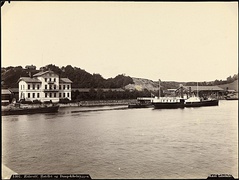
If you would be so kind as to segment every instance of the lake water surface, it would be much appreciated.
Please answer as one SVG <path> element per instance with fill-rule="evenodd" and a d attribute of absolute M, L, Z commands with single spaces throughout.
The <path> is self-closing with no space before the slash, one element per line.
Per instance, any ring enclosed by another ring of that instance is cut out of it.
<path fill-rule="evenodd" d="M 58 113 L 52 114 L 45 114 L 5 116 L 2 117 L 2 163 L 19 174 L 90 174 L 91 178 L 101 179 L 102 178 L 142 178 L 155 179 L 172 178 L 206 178 L 210 174 L 216 173 L 221 174 L 232 174 L 235 178 L 238 177 L 238 101 L 227 101 L 223 100 L 219 102 L 219 106 L 194 108 L 153 110 L 153 108 L 139 109 L 121 109 L 109 110 L 116 107 L 102 107 L 86 108 L 78 107 L 60 108 Z M 87 110 L 99 110 L 97 111 L 85 111 Z"/>

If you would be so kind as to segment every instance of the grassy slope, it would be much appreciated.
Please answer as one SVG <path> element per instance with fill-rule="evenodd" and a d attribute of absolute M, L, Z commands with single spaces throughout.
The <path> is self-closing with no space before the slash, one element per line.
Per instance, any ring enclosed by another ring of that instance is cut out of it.
<path fill-rule="evenodd" d="M 238 80 L 231 83 L 227 84 L 219 85 L 217 85 L 225 90 L 227 89 L 227 86 L 229 90 L 234 90 L 238 91 L 238 81 Z"/>
<path fill-rule="evenodd" d="M 136 89 L 140 91 L 142 91 L 144 89 L 148 89 L 150 91 L 157 91 L 158 89 L 158 82 L 155 82 L 151 80 L 140 78 L 136 78 L 132 77 L 133 80 L 135 84 L 130 84 L 126 86 L 125 85 L 125 89 Z M 229 91 L 230 90 L 234 90 L 238 91 L 238 81 L 234 81 L 234 82 L 228 84 L 218 85 L 220 87 L 226 90 L 228 86 Z M 167 84 L 168 87 L 165 87 L 166 89 L 171 88 L 175 88 L 176 86 L 178 87 L 180 83 L 185 84 L 181 82 L 162 82 L 162 84 L 160 85 L 165 86 Z M 170 87 L 171 86 L 173 87 Z"/>

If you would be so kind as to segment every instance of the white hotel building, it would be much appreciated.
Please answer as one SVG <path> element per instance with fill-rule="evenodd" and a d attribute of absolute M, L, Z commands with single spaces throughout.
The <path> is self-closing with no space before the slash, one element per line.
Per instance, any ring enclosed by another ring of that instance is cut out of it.
<path fill-rule="evenodd" d="M 40 72 L 36 74 L 31 77 L 23 77 L 19 78 L 18 82 L 19 86 L 19 100 L 23 99 L 32 101 L 34 100 L 38 100 L 42 102 L 46 101 L 59 102 L 60 99 L 64 99 L 67 98 L 71 101 L 71 85 L 72 81 L 67 78 L 59 78 L 59 76 L 53 72 L 51 71 L 46 71 L 44 72 Z"/>

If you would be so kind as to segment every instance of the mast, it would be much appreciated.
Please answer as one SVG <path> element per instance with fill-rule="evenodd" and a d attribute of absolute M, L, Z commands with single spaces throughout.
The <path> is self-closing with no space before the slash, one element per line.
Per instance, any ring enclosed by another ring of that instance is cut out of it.
<path fill-rule="evenodd" d="M 161 96 L 161 91 L 160 86 L 161 80 L 159 78 L 159 99 Z"/>
<path fill-rule="evenodd" d="M 199 97 L 198 94 L 198 81 L 197 84 L 197 97 Z"/>

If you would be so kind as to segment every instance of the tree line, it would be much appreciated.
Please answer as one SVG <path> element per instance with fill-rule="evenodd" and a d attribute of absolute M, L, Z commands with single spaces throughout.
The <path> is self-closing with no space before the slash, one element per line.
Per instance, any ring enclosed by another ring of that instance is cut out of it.
<path fill-rule="evenodd" d="M 11 67 L 1 68 L 1 76 L 4 83 L 7 87 L 13 88 L 17 88 L 18 86 L 18 82 L 17 82 L 20 77 L 28 77 L 37 73 L 41 71 L 45 71 L 50 70 L 54 72 L 60 76 L 58 77 L 64 78 L 62 77 L 68 78 L 73 82 L 72 84 L 72 88 L 121 88 L 129 84 L 134 84 L 133 80 L 131 77 L 123 75 L 123 74 L 118 75 L 114 78 L 111 78 L 105 79 L 99 74 L 91 74 L 82 69 L 77 67 L 73 67 L 70 65 L 64 66 L 60 68 L 60 67 L 50 64 L 48 65 L 40 68 L 40 70 L 32 69 L 25 69 L 20 66 L 15 67 L 9 66 Z"/>
<path fill-rule="evenodd" d="M 238 80 L 238 74 L 234 74 L 233 76 L 230 76 L 225 79 L 227 80 L 220 80 L 216 79 L 215 81 L 207 82 L 206 81 L 202 82 L 188 82 L 184 84 L 187 86 L 197 86 L 197 84 L 200 86 L 213 86 L 227 84 L 231 83 L 237 80 Z"/>
<path fill-rule="evenodd" d="M 28 77 L 42 71 L 50 70 L 54 72 L 60 76 L 58 77 L 64 77 L 69 78 L 72 82 L 72 88 L 86 88 L 99 89 L 97 98 L 101 95 L 100 89 L 105 88 L 123 88 L 129 84 L 134 84 L 133 80 L 130 76 L 126 76 L 123 74 L 118 75 L 113 78 L 104 79 L 100 74 L 91 74 L 82 69 L 78 67 L 73 67 L 70 65 L 59 67 L 53 64 L 49 64 L 40 68 L 40 70 L 32 69 L 24 68 L 21 66 L 12 67 L 14 66 L 5 67 L 7 68 L 2 67 L 1 70 L 2 84 L 4 80 L 4 85 L 9 88 L 18 88 L 18 82 L 17 82 L 20 77 Z M 198 85 L 201 86 L 219 85 L 226 84 L 233 82 L 238 79 L 238 74 L 235 74 L 226 78 L 226 80 L 217 80 L 209 82 L 203 81 L 205 82 L 198 82 Z M 187 86 L 196 86 L 197 82 L 186 82 L 162 81 L 161 85 L 163 86 L 162 89 L 174 89 L 179 87 L 179 83 Z M 113 92 L 113 94 L 119 94 L 119 97 L 128 97 L 130 93 L 126 91 L 125 95 L 120 95 L 120 92 Z M 111 91 L 106 95 L 102 96 L 104 98 L 111 98 Z M 134 91 L 134 94 L 137 94 L 137 91 Z M 92 98 L 90 96 L 86 98 Z"/>
<path fill-rule="evenodd" d="M 152 94 L 153 93 L 146 89 L 145 89 L 142 91 L 135 90 L 131 91 L 130 90 L 118 91 L 114 91 L 110 90 L 108 91 L 104 91 L 100 88 L 96 89 L 92 88 L 88 91 L 90 92 L 79 92 L 78 90 L 72 91 L 72 101 L 77 101 L 75 102 L 86 100 L 112 100 L 131 99 L 135 99 L 138 97 L 150 97 Z"/>

